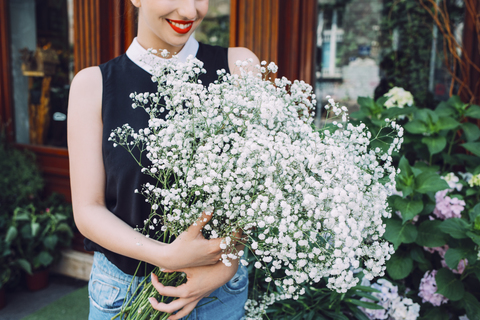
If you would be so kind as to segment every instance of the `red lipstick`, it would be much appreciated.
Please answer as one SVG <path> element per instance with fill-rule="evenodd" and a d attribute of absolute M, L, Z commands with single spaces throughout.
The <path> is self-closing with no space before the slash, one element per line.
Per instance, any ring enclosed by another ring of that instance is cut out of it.
<path fill-rule="evenodd" d="M 194 21 L 193 20 L 189 21 L 181 20 L 176 20 L 166 19 L 168 23 L 169 23 L 173 30 L 177 32 L 177 33 L 184 34 L 188 33 L 191 29 L 193 25 Z"/>

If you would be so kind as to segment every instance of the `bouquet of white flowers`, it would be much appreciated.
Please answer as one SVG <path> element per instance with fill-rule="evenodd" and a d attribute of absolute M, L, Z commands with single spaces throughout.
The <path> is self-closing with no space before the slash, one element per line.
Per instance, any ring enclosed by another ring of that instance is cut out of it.
<path fill-rule="evenodd" d="M 382 218 L 391 216 L 387 206 L 387 197 L 394 188 L 395 171 L 389 155 L 401 145 L 402 128 L 393 122 L 387 122 L 391 134 L 397 135 L 385 149 L 369 150 L 370 136 L 363 125 L 355 126 L 347 122 L 346 110 L 330 99 L 326 108 L 342 119 L 341 123 L 333 122 L 329 130 L 315 131 L 311 124 L 315 100 L 311 86 L 301 81 L 291 82 L 285 78 L 270 81 L 265 78 L 278 67 L 273 64 L 256 66 L 258 72 L 244 71 L 249 62 L 237 62 L 241 75 L 228 74 L 223 70 L 216 71 L 220 79 L 206 88 L 198 80 L 198 75 L 205 71 L 202 62 L 193 58 L 182 64 L 174 58 L 155 65 L 153 80 L 159 84 L 157 92 L 131 94 L 133 108 L 143 108 L 151 117 L 145 128 L 137 132 L 127 124 L 113 131 L 109 140 L 129 151 L 138 148 L 152 162 L 141 171 L 159 183 L 143 185 L 140 191 L 151 205 L 152 211 L 144 230 L 155 229 L 162 238 L 166 234 L 176 236 L 185 230 L 205 212 L 212 212 L 213 217 L 204 228 L 206 238 L 224 238 L 221 247 L 226 251 L 221 260 L 227 265 L 240 258 L 244 252 L 235 250 L 236 243 L 243 242 L 257 257 L 255 267 L 265 269 L 269 275 L 265 280 L 283 289 L 286 299 L 303 293 L 302 285 L 328 278 L 328 287 L 343 293 L 358 282 L 350 269 L 362 266 L 368 279 L 383 275 L 385 262 L 393 252 L 392 246 L 381 239 L 385 229 Z M 123 311 L 133 317 L 137 312 L 150 313 L 157 318 L 164 317 L 150 307 L 147 298 L 156 294 L 146 283 L 136 303 Z M 234 238 L 240 229 L 243 233 L 243 239 Z M 171 275 L 166 275 L 165 281 L 174 282 Z M 168 111 L 164 119 L 159 116 Z"/>

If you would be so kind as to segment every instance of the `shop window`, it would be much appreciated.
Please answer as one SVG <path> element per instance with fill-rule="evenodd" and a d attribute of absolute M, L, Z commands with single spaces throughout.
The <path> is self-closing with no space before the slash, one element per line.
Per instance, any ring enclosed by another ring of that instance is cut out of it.
<path fill-rule="evenodd" d="M 336 100 L 349 107 L 350 111 L 355 111 L 357 98 L 362 95 L 377 98 L 387 92 L 392 86 L 399 86 L 413 93 L 417 104 L 425 106 L 434 106 L 440 101 L 447 99 L 452 78 L 444 62 L 443 37 L 436 27 L 430 14 L 415 0 L 396 1 L 392 0 L 318 0 L 316 82 L 316 91 L 320 105 L 325 105 L 325 96 L 330 95 Z M 461 43 L 464 17 L 463 1 L 447 0 L 451 28 L 457 36 L 457 40 Z"/>
<path fill-rule="evenodd" d="M 66 118 L 70 83 L 73 77 L 73 0 L 10 0 L 9 5 L 11 41 L 11 68 L 13 83 L 13 97 L 15 121 L 15 135 L 17 143 L 61 147 L 66 147 Z"/>
<path fill-rule="evenodd" d="M 198 28 L 195 32 L 195 38 L 199 41 L 206 44 L 222 46 L 223 47 L 229 47 L 230 1 L 231 0 L 210 0 L 208 13 Z"/>

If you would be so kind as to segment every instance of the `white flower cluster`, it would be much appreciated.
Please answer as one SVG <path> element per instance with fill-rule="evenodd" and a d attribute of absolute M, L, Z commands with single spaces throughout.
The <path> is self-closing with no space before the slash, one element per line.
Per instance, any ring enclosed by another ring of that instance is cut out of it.
<path fill-rule="evenodd" d="M 271 293 L 269 294 L 264 294 L 255 300 L 251 299 L 248 299 L 244 306 L 245 310 L 245 314 L 242 320 L 260 320 L 264 319 L 264 315 L 266 315 L 268 307 L 278 301 L 281 301 L 287 299 L 286 295 L 275 293 Z"/>
<path fill-rule="evenodd" d="M 414 101 L 413 95 L 408 91 L 407 91 L 400 87 L 395 87 L 391 89 L 385 95 L 385 96 L 390 98 L 385 102 L 385 108 L 390 108 L 395 106 L 400 108 L 404 108 L 406 106 L 410 107 L 413 105 Z"/>
<path fill-rule="evenodd" d="M 385 279 L 380 279 L 374 284 L 370 286 L 380 291 L 380 293 L 376 292 L 372 293 L 373 296 L 379 299 L 378 304 L 385 308 L 384 309 L 376 310 L 366 309 L 362 307 L 360 309 L 367 315 L 369 319 L 380 319 L 403 320 L 414 320 L 419 317 L 420 305 L 414 302 L 409 298 L 402 297 L 398 293 L 398 288 Z M 372 302 L 371 300 L 364 298 L 361 299 L 365 301 Z"/>
<path fill-rule="evenodd" d="M 351 269 L 363 266 L 367 279 L 383 275 L 386 263 L 394 248 L 380 238 L 386 230 L 381 218 L 391 216 L 387 206 L 387 197 L 394 189 L 395 170 L 391 163 L 391 152 L 399 149 L 403 130 L 393 121 L 386 122 L 398 135 L 386 153 L 369 147 L 371 137 L 364 124 L 355 126 L 350 123 L 334 123 L 335 130 L 316 132 L 312 127 L 311 113 L 316 102 L 310 86 L 302 81 L 291 82 L 285 78 L 275 79 L 274 83 L 263 79 L 262 74 L 276 70 L 276 65 L 257 66 L 258 74 L 244 71 L 246 62 L 236 64 L 242 69 L 242 75 L 231 75 L 222 70 L 217 71 L 219 80 L 206 88 L 196 79 L 204 71 L 202 62 L 188 58 L 186 63 L 168 60 L 157 66 L 152 79 L 158 83 L 158 91 L 154 93 L 135 93 L 131 95 L 134 108 L 141 107 L 150 115 L 149 126 L 136 132 L 126 125 L 113 131 L 110 140 L 130 151 L 134 148 L 144 149 L 151 164 L 141 170 L 158 181 L 158 185 L 145 184 L 141 192 L 152 206 L 153 213 L 147 224 L 154 228 L 153 217 L 163 231 L 179 234 L 198 219 L 202 212 L 213 212 L 213 217 L 204 230 L 209 238 L 225 237 L 223 261 L 228 265 L 240 255 L 234 249 L 237 240 L 232 235 L 241 230 L 257 260 L 255 267 L 265 269 L 271 276 L 266 278 L 284 289 L 287 298 L 298 297 L 303 285 L 328 278 L 328 288 L 344 293 L 358 282 Z M 346 110 L 330 99 L 328 108 L 346 121 Z M 169 112 L 163 120 L 161 115 L 164 110 Z"/>

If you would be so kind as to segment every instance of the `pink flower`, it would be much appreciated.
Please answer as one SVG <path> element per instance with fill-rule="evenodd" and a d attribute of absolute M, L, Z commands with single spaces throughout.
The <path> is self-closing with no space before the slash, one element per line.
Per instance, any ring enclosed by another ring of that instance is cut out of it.
<path fill-rule="evenodd" d="M 436 293 L 437 287 L 435 277 L 438 270 L 432 270 L 431 272 L 427 271 L 424 276 L 421 280 L 419 291 L 420 291 L 418 295 L 422 298 L 422 302 L 429 302 L 435 306 L 439 306 L 444 303 L 448 302 L 447 298 L 440 294 Z"/>
<path fill-rule="evenodd" d="M 456 269 L 452 269 L 447 266 L 445 259 L 445 254 L 449 248 L 448 244 L 443 246 L 441 247 L 434 247 L 432 248 L 424 247 L 424 251 L 425 250 L 433 254 L 433 253 L 438 252 L 438 253 L 442 259 L 441 262 L 442 267 L 447 268 L 448 268 L 454 273 L 458 274 L 462 274 L 465 269 L 465 268 L 468 263 L 466 259 L 464 259 L 460 260 Z"/>
<path fill-rule="evenodd" d="M 461 218 L 461 213 L 464 209 L 465 205 L 465 201 L 455 198 L 451 198 L 446 195 L 449 190 L 447 188 L 446 190 L 438 191 L 435 196 L 436 202 L 436 206 L 433 213 L 437 218 L 444 220 L 450 218 Z"/>

